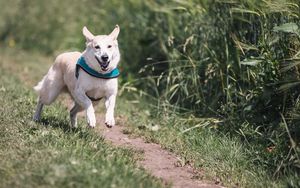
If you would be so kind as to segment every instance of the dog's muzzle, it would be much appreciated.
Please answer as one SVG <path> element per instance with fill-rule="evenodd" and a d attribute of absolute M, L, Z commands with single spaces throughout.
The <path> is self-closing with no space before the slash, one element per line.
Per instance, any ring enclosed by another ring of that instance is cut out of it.
<path fill-rule="evenodd" d="M 95 54 L 95 59 L 96 59 L 100 66 L 103 71 L 107 71 L 108 69 L 108 68 L 110 61 L 108 60 L 108 56 L 106 55 L 104 55 L 100 57 L 96 55 Z"/>

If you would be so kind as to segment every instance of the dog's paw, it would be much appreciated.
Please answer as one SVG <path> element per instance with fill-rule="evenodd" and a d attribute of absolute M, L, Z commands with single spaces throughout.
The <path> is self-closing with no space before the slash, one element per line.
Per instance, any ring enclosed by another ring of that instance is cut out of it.
<path fill-rule="evenodd" d="M 106 118 L 105 123 L 105 125 L 109 128 L 113 128 L 111 127 L 115 126 L 115 121 L 113 117 L 109 117 L 111 118 Z"/>
<path fill-rule="evenodd" d="M 88 112 L 87 117 L 87 122 L 89 127 L 94 128 L 96 125 L 96 121 L 95 114 L 94 113 L 90 113 L 90 115 Z"/>
<path fill-rule="evenodd" d="M 88 125 L 90 128 L 94 128 L 96 125 L 96 121 L 91 120 L 93 121 L 89 120 L 88 120 Z"/>
<path fill-rule="evenodd" d="M 34 122 L 39 122 L 40 120 L 40 116 L 34 115 L 32 119 Z"/>
<path fill-rule="evenodd" d="M 89 127 L 93 128 L 96 127 L 96 119 L 94 111 L 94 109 L 88 109 L 87 111 L 86 118 L 87 116 L 87 120 Z"/>
<path fill-rule="evenodd" d="M 77 128 L 78 127 L 77 122 L 77 118 L 71 117 L 71 127 L 73 128 Z"/>

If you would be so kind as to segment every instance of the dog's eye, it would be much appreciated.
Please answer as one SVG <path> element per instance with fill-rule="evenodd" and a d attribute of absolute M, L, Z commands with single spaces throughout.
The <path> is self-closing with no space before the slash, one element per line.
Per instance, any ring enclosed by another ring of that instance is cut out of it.
<path fill-rule="evenodd" d="M 100 47 L 101 46 L 97 45 L 96 44 L 95 49 L 100 49 Z"/>
<path fill-rule="evenodd" d="M 111 48 L 112 46 L 113 45 L 108 45 L 108 48 Z"/>

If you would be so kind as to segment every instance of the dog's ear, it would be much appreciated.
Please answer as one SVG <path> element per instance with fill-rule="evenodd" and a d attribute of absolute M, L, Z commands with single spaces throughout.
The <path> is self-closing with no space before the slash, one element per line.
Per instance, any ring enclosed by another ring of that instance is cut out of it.
<path fill-rule="evenodd" d="M 116 40 L 119 34 L 120 30 L 119 26 L 117 24 L 114 29 L 109 35 L 113 40 Z"/>
<path fill-rule="evenodd" d="M 87 42 L 91 42 L 94 38 L 95 36 L 88 30 L 86 26 L 84 26 L 82 31 L 84 36 L 86 37 Z"/>

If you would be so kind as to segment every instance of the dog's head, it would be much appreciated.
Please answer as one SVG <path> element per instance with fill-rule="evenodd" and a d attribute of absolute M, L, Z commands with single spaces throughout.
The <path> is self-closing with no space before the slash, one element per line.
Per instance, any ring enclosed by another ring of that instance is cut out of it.
<path fill-rule="evenodd" d="M 116 26 L 112 32 L 108 35 L 99 35 L 95 36 L 85 27 L 83 27 L 83 35 L 85 36 L 86 40 L 86 50 L 83 55 L 88 62 L 89 65 L 96 70 L 101 73 L 106 73 L 111 71 L 115 68 L 116 68 L 118 63 L 120 59 L 120 55 L 118 47 L 118 43 L 117 38 L 119 34 L 120 30 L 118 25 L 116 25 Z"/>

